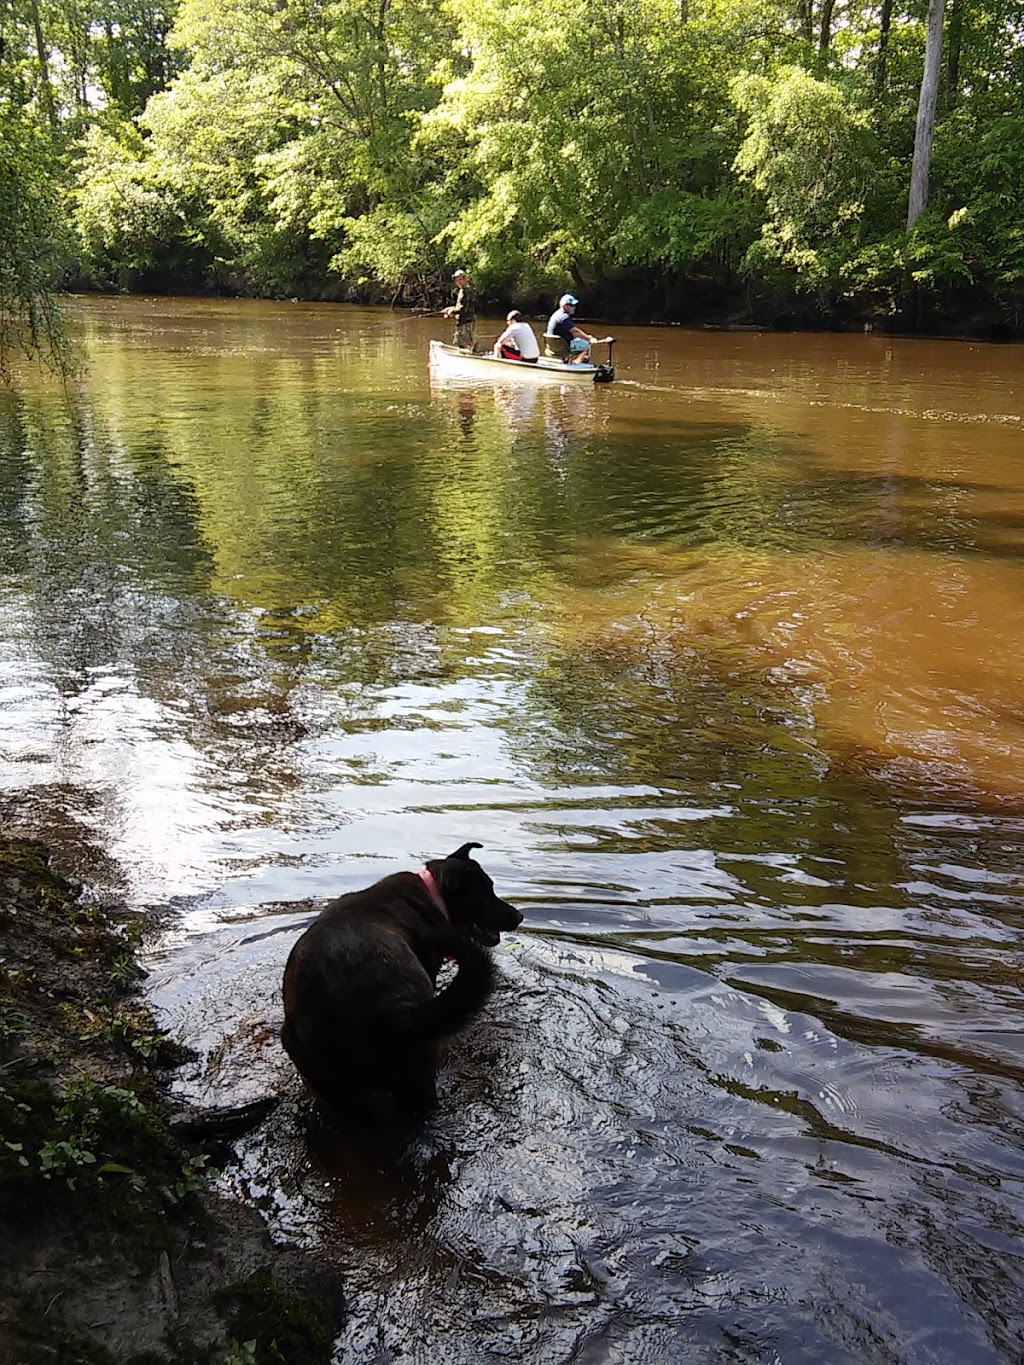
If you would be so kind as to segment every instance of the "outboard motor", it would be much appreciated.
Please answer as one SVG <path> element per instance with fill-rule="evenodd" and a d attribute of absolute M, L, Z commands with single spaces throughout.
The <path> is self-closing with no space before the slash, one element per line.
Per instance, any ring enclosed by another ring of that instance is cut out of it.
<path fill-rule="evenodd" d="M 593 378 L 594 384 L 606 383 L 613 382 L 615 375 L 614 365 L 612 363 L 612 350 L 614 343 L 613 339 L 608 341 L 608 358 L 606 363 L 599 364 L 596 368 Z"/>

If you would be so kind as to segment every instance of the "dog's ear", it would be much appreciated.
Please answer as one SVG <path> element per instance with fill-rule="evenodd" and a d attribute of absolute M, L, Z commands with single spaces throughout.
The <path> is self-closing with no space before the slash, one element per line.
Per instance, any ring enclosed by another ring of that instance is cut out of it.
<path fill-rule="evenodd" d="M 464 844 L 452 854 L 447 856 L 453 859 L 470 860 L 470 852 L 472 849 L 483 848 L 482 844 L 475 842 L 470 842 Z"/>

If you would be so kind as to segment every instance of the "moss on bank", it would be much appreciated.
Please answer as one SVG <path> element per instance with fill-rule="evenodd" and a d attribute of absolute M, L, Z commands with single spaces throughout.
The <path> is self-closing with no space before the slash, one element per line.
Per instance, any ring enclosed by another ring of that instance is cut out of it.
<path fill-rule="evenodd" d="M 206 1157 L 178 1142 L 168 1125 L 163 1080 L 180 1053 L 161 1032 L 139 994 L 138 921 L 84 902 L 77 888 L 56 873 L 42 844 L 0 835 L 0 1214 L 5 1228 L 0 1250 L 0 1357 L 28 1365 L 38 1362 L 247 1362 L 264 1365 L 327 1361 L 342 1310 L 335 1277 L 298 1252 L 273 1248 L 256 1211 L 214 1197 L 206 1187 Z"/>

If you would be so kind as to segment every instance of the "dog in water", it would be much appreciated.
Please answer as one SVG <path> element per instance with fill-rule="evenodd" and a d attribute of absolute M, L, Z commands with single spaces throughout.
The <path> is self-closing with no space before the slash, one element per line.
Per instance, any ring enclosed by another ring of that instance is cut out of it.
<path fill-rule="evenodd" d="M 434 1107 L 440 1040 L 455 1032 L 482 1008 L 494 985 L 494 968 L 489 949 L 498 944 L 501 932 L 517 928 L 523 914 L 495 894 L 491 879 L 469 855 L 479 844 L 468 842 L 447 858 L 429 861 L 424 871 L 398 873 L 332 901 L 293 946 L 284 971 L 282 1044 L 296 1067 L 320 1099 L 338 1113 L 366 1114 L 376 1099 L 389 1093 L 400 1112 L 411 1115 Z M 436 978 L 446 958 L 458 965 L 454 980 L 435 992 Z"/>

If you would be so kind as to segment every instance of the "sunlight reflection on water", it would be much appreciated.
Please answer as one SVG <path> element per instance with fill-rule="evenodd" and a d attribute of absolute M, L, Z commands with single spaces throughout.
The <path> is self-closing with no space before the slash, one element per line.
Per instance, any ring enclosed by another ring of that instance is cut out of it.
<path fill-rule="evenodd" d="M 1020 995 L 1024 611 L 1024 488 L 1012 415 L 1019 351 L 856 337 L 763 337 L 634 330 L 621 338 L 621 385 L 588 392 L 431 383 L 425 367 L 428 326 L 358 309 L 207 301 L 95 299 L 77 304 L 91 363 L 76 405 L 35 377 L 0 399 L 0 734 L 5 812 L 52 838 L 97 889 L 176 911 L 153 961 L 152 998 L 200 1058 L 179 1079 L 181 1094 L 218 1103 L 282 1090 L 288 1102 L 242 1146 L 224 1182 L 257 1198 L 275 1232 L 320 1246 L 350 1270 L 345 1359 L 587 1360 L 997 1361 L 1021 1354 L 1022 1130 Z M 291 942 L 320 901 L 468 840 L 483 842 L 482 862 L 528 919 L 499 953 L 506 979 L 486 1016 L 450 1050 L 440 1115 L 421 1134 L 341 1140 L 315 1120 L 276 1042 L 280 970 Z"/>

